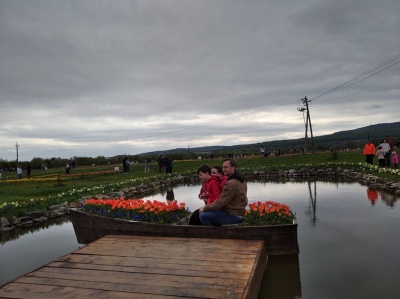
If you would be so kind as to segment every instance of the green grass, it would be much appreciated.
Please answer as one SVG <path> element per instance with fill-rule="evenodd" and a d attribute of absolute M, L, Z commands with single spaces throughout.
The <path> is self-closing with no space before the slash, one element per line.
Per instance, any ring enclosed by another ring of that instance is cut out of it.
<path fill-rule="evenodd" d="M 151 164 L 150 173 L 144 175 L 144 164 L 131 165 L 130 174 L 113 173 L 114 165 L 86 167 L 81 167 L 71 170 L 71 176 L 64 176 L 64 168 L 50 169 L 46 172 L 39 170 L 33 171 L 31 180 L 16 180 L 16 173 L 3 173 L 0 183 L 0 216 L 8 217 L 12 215 L 18 216 L 23 215 L 29 211 L 66 201 L 70 202 L 89 195 L 106 194 L 126 187 L 130 187 L 165 177 L 165 173 L 159 174 L 157 164 Z M 366 172 L 398 182 L 400 175 L 391 173 L 381 173 L 375 170 L 362 167 L 358 164 L 365 161 L 362 151 L 349 151 L 347 152 L 339 152 L 336 158 L 330 152 L 324 153 L 301 155 L 291 155 L 265 158 L 259 157 L 249 157 L 235 159 L 238 163 L 238 170 L 269 170 L 308 167 L 315 167 L 322 168 L 338 166 L 360 172 Z M 173 176 L 182 173 L 195 173 L 198 167 L 204 164 L 211 166 L 222 165 L 223 159 L 206 160 L 174 161 L 173 168 Z"/>

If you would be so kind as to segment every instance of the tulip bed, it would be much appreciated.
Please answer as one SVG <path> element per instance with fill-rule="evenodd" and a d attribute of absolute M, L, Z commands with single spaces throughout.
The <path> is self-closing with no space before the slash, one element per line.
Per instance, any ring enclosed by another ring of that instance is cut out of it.
<path fill-rule="evenodd" d="M 87 199 L 81 207 L 83 211 L 93 214 L 109 217 L 137 221 L 165 224 L 173 224 L 192 213 L 185 207 L 185 203 L 178 203 L 176 200 L 168 202 L 155 200 L 151 201 L 149 200 L 145 201 L 141 199 L 109 199 L 105 200 L 99 199 Z M 243 225 L 269 225 L 292 224 L 295 219 L 295 215 L 291 211 L 289 206 L 271 201 L 265 202 L 257 202 L 249 205 L 243 220 Z"/>
<path fill-rule="evenodd" d="M 82 210 L 86 212 L 102 216 L 138 221 L 165 224 L 172 224 L 189 215 L 190 215 L 190 211 L 185 207 L 185 203 L 178 204 L 177 200 L 166 202 L 152 200 L 154 201 L 138 199 L 133 200 L 131 199 L 109 199 L 105 200 L 97 199 L 88 199 L 82 206 Z"/>

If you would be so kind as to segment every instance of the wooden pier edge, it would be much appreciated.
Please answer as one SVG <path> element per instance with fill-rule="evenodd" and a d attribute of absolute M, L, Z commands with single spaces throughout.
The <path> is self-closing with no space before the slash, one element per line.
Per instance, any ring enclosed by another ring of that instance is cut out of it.
<path fill-rule="evenodd" d="M 145 236 L 110 235 L 102 238 L 53 261 L 10 282 L 0 287 L 0 298 L 18 298 L 22 299 L 51 298 L 57 299 L 66 298 L 139 298 L 143 299 L 174 298 L 228 298 L 257 299 L 267 264 L 267 256 L 264 241 L 258 240 L 247 240 L 188 238 Z M 170 257 L 172 251 L 177 253 L 170 262 L 159 264 L 153 259 L 162 260 L 166 257 Z M 156 282 L 152 287 L 145 287 L 139 282 L 148 280 Z M 115 260 L 115 264 L 103 264 L 103 259 Z M 161 248 L 167 248 L 167 253 L 159 254 Z M 170 279 L 175 282 L 175 287 L 169 284 Z M 207 259 L 202 256 L 202 252 L 207 252 Z M 123 282 L 119 281 L 118 277 L 125 277 Z M 205 268 L 210 271 L 202 271 L 197 268 Z M 185 264 L 193 266 L 186 269 Z M 176 265 L 182 261 L 181 267 Z M 125 259 L 130 265 L 126 266 Z M 172 267 L 168 271 L 168 264 Z"/>
<path fill-rule="evenodd" d="M 264 243 L 255 260 L 254 267 L 254 268 L 249 278 L 249 282 L 244 291 L 244 295 L 243 298 L 253 299 L 257 299 L 263 278 L 267 265 L 268 260 L 268 256 L 266 253 L 266 249 L 265 242 L 262 243 Z"/>

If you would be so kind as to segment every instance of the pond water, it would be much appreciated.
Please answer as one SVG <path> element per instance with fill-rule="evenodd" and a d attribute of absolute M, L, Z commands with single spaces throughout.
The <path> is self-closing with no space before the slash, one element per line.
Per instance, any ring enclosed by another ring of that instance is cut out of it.
<path fill-rule="evenodd" d="M 300 182 L 248 182 L 248 192 L 249 202 L 272 200 L 289 205 L 297 215 L 300 255 L 270 256 L 259 298 L 399 298 L 400 290 L 400 240 L 399 236 L 400 222 L 400 212 L 397 199 L 393 196 L 372 190 L 357 183 L 342 182 L 338 183 L 316 181 L 304 181 Z M 41 266 L 82 246 L 77 243 L 72 225 L 67 219 L 61 219 L 43 226 L 22 230 L 18 236 L 16 231 L 0 235 L 2 239 L 0 247 L 0 285 Z M 167 192 L 145 198 L 150 199 L 164 200 L 172 195 L 179 202 L 185 202 L 191 211 L 200 207 L 202 203 L 197 197 L 199 185 L 175 187 Z"/>

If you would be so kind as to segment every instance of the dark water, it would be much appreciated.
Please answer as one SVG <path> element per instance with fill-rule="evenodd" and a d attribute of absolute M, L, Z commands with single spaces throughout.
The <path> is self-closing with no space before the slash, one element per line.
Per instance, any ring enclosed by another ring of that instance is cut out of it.
<path fill-rule="evenodd" d="M 374 192 L 367 193 L 367 187 L 354 183 L 300 182 L 275 183 L 271 182 L 259 183 L 248 183 L 248 195 L 250 202 L 271 200 L 288 204 L 297 215 L 300 254 L 292 256 L 270 256 L 259 298 L 396 298 L 400 298 L 400 210 L 395 197 L 382 193 L 377 194 L 377 199 L 373 198 Z M 0 249 L 0 285 L 41 266 L 80 247 L 76 240 L 71 223 L 63 222 L 19 236 L 2 235 L 3 240 Z M 168 197 L 173 196 L 180 202 L 186 202 L 191 211 L 198 208 L 203 204 L 197 197 L 199 186 L 181 186 L 168 191 Z M 166 200 L 167 192 L 149 198 L 149 199 Z"/>

